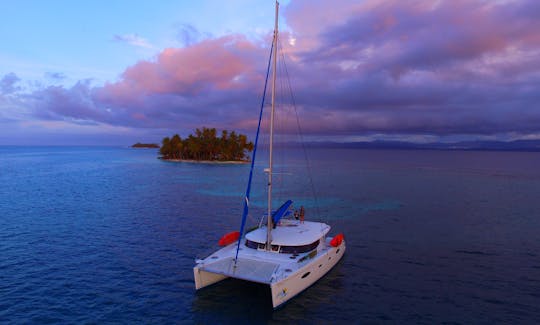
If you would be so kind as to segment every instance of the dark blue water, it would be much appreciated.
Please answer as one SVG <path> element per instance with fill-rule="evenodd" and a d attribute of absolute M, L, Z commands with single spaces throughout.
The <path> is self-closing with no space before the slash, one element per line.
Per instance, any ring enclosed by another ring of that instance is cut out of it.
<path fill-rule="evenodd" d="M 315 149 L 309 153 L 312 183 L 299 176 L 301 155 L 291 151 L 292 162 L 276 182 L 286 184 L 276 195 L 283 198 L 294 192 L 307 209 L 307 216 L 319 216 L 333 226 L 332 233 L 344 232 L 349 247 L 344 259 L 325 277 L 277 311 L 271 311 L 270 297 L 264 287 L 231 279 L 195 293 L 192 276 L 193 260 L 214 250 L 221 234 L 238 228 L 249 166 L 178 163 L 168 163 L 156 159 L 156 151 L 123 148 L 79 147 L 0 147 L 0 323 L 79 323 L 83 322 L 162 323 L 385 323 L 540 323 L 540 153 L 492 152 L 400 151 L 337 149 Z M 254 184 L 252 222 L 258 221 L 258 210 L 263 211 L 264 183 L 262 179 Z M 264 165 L 256 168 L 259 177 Z M 310 196 L 313 187 L 317 198 Z"/>

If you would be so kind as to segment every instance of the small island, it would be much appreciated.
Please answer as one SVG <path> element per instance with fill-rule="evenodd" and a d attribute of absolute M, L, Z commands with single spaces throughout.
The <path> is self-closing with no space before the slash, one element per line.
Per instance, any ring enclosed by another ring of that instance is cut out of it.
<path fill-rule="evenodd" d="M 159 148 L 161 147 L 157 144 L 151 143 L 150 144 L 144 143 L 140 143 L 138 142 L 130 147 L 135 148 Z"/>
<path fill-rule="evenodd" d="M 252 142 L 249 142 L 246 135 L 242 134 L 238 134 L 234 131 L 230 132 L 226 130 L 222 131 L 220 136 L 217 136 L 217 130 L 214 128 L 209 128 L 203 127 L 202 130 L 197 128 L 194 135 L 190 134 L 187 138 L 182 139 L 177 133 L 170 138 L 166 136 L 162 141 L 162 145 L 160 149 L 161 159 L 173 161 L 200 161 L 223 162 L 248 162 L 249 158 L 245 153 L 253 151 L 254 146 Z"/>

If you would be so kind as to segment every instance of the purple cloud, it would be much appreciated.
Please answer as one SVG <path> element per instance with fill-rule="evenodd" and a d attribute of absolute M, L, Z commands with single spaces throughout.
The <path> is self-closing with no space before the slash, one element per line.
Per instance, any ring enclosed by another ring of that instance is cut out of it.
<path fill-rule="evenodd" d="M 461 133 L 484 134 L 515 131 L 536 132 L 540 116 L 537 112 L 538 97 L 531 87 L 539 78 L 539 38 L 540 22 L 530 13 L 539 12 L 540 5 L 532 1 L 516 3 L 498 4 L 481 1 L 417 1 L 412 4 L 398 1 L 384 1 L 358 6 L 348 14 L 321 29 L 310 49 L 296 54 L 302 65 L 310 65 L 326 78 L 304 78 L 300 101 L 322 113 L 329 110 L 333 123 L 321 118 L 322 123 L 312 122 L 313 133 L 331 123 L 346 133 L 377 132 L 396 132 L 438 134 Z M 328 3 L 320 3 L 314 9 L 311 2 L 299 1 L 288 14 L 290 19 L 305 20 L 305 16 L 318 16 L 313 10 L 323 12 L 330 10 Z M 311 88 L 328 89 L 328 94 L 309 92 Z"/>
<path fill-rule="evenodd" d="M 60 72 L 46 72 L 44 76 L 45 76 L 45 78 L 56 81 L 60 81 L 66 79 L 66 75 Z"/>
<path fill-rule="evenodd" d="M 16 85 L 20 80 L 20 79 L 15 73 L 11 72 L 3 76 L 0 80 L 0 94 L 10 94 L 20 90 L 20 87 L 16 86 Z"/>
<path fill-rule="evenodd" d="M 185 46 L 190 46 L 195 44 L 199 42 L 203 39 L 203 34 L 199 31 L 193 26 L 189 24 L 181 24 L 178 28 L 177 36 L 181 43 Z"/>

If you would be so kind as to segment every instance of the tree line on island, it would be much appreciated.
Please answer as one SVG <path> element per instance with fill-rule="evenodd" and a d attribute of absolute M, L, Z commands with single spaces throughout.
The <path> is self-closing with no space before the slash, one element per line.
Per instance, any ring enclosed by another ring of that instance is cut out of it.
<path fill-rule="evenodd" d="M 153 143 L 143 143 L 137 142 L 136 144 L 132 145 L 132 148 L 159 148 L 161 147 L 157 144 Z"/>
<path fill-rule="evenodd" d="M 242 134 L 238 134 L 234 131 L 230 132 L 226 130 L 222 131 L 219 137 L 215 128 L 209 128 L 203 127 L 202 130 L 197 128 L 194 135 L 190 134 L 187 138 L 182 139 L 177 133 L 170 138 L 166 137 L 162 140 L 162 144 L 160 150 L 161 158 L 168 160 L 193 160 L 216 161 L 246 161 L 250 158 L 245 153 L 253 151 L 254 146 L 252 142 L 249 142 L 246 135 Z"/>

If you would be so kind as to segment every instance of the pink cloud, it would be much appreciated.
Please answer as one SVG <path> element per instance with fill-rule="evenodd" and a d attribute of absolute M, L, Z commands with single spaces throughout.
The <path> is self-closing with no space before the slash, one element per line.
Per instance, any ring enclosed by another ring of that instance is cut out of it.
<path fill-rule="evenodd" d="M 185 48 L 169 48 L 162 51 L 154 62 L 142 61 L 130 67 L 123 73 L 121 81 L 105 86 L 114 93 L 125 94 L 127 88 L 138 92 L 185 95 L 196 95 L 211 89 L 226 90 L 243 88 L 260 79 L 253 71 L 255 61 L 260 59 L 259 48 L 242 37 L 238 36 L 229 36 L 203 41 Z"/>
<path fill-rule="evenodd" d="M 458 1 L 417 1 L 413 2 L 393 1 L 368 1 L 361 4 L 346 6 L 348 10 L 341 10 L 341 15 L 330 20 L 321 20 L 319 25 L 314 29 L 318 46 L 316 50 L 310 50 L 306 53 L 309 60 L 318 59 L 328 63 L 339 64 L 341 60 L 364 59 L 369 60 L 370 68 L 404 72 L 416 69 L 435 69 L 444 65 L 471 59 L 479 58 L 483 55 L 501 52 L 512 46 L 523 48 L 537 48 L 540 28 L 540 21 L 531 17 L 530 12 L 539 12 L 538 5 L 532 1 L 499 4 L 483 1 Z M 294 9 L 290 13 L 290 19 L 303 22 L 311 17 L 318 17 L 326 12 L 332 12 L 333 2 L 317 2 L 313 7 L 311 1 L 294 1 Z M 369 48 L 376 56 L 367 56 L 362 52 Z M 300 31 L 305 30 L 299 26 Z"/>

